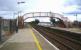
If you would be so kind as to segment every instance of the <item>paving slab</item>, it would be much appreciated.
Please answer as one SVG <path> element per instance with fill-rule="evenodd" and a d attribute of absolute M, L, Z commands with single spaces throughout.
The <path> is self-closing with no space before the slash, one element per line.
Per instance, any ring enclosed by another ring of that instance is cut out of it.
<path fill-rule="evenodd" d="M 19 32 L 13 35 L 3 46 L 3 47 L 0 48 L 0 50 L 38 50 L 38 49 L 34 40 L 33 36 L 32 36 L 30 28 L 26 29 L 23 29 L 19 30 Z"/>

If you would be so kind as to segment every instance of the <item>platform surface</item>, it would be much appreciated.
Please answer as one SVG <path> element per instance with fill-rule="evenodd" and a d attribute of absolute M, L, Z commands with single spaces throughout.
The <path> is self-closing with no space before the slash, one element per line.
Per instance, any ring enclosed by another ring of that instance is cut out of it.
<path fill-rule="evenodd" d="M 0 50 L 59 50 L 55 47 L 54 47 L 43 38 L 37 31 L 29 27 L 30 28 L 20 29 L 18 33 L 16 33 L 9 39 L 4 43 L 1 45 L 0 46 Z"/>
<path fill-rule="evenodd" d="M 56 27 L 52 27 L 50 28 L 56 29 L 63 30 L 71 32 L 75 32 L 76 33 L 81 34 L 81 28 L 64 28 Z"/>

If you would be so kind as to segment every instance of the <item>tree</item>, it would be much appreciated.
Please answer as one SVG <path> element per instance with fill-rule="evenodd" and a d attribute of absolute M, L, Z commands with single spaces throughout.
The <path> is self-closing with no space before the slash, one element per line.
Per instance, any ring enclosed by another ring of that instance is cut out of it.
<path fill-rule="evenodd" d="M 74 26 L 77 27 L 79 26 L 79 22 L 75 20 L 73 23 Z"/>
<path fill-rule="evenodd" d="M 55 22 L 55 20 L 52 16 L 50 19 L 50 20 L 55 27 L 56 20 Z"/>
<path fill-rule="evenodd" d="M 40 21 L 37 19 L 35 19 L 35 24 L 38 24 Z"/>

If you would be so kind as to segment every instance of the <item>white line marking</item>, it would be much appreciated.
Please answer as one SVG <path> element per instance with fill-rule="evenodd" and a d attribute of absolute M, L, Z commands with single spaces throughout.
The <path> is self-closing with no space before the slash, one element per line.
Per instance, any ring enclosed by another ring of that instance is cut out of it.
<path fill-rule="evenodd" d="M 38 48 L 38 50 L 42 50 L 42 48 L 40 44 L 39 43 L 39 42 L 32 29 L 31 28 L 32 35 Z"/>
<path fill-rule="evenodd" d="M 33 30 L 34 30 L 43 38 L 45 38 L 43 39 L 47 41 L 45 42 L 47 42 L 57 50 L 61 50 L 55 46 L 49 41 L 42 35 L 36 30 L 33 28 Z"/>

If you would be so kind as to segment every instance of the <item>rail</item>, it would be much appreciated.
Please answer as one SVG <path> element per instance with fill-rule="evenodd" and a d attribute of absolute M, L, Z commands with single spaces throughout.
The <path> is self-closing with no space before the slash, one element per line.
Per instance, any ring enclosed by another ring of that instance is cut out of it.
<path fill-rule="evenodd" d="M 55 45 L 61 50 L 81 50 L 81 34 L 79 34 L 72 32 L 61 30 L 51 28 L 42 26 L 32 26 L 38 31 L 51 42 Z"/>

